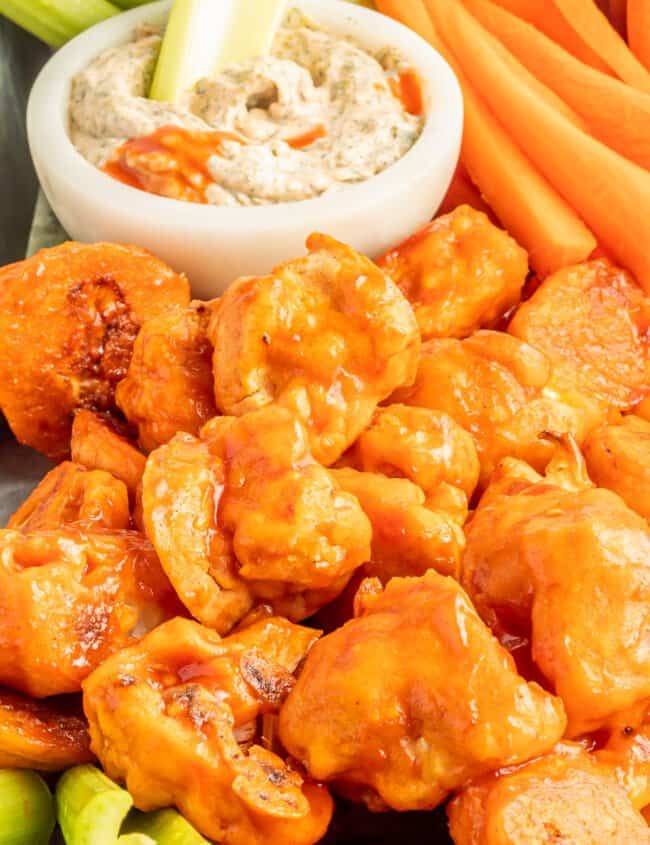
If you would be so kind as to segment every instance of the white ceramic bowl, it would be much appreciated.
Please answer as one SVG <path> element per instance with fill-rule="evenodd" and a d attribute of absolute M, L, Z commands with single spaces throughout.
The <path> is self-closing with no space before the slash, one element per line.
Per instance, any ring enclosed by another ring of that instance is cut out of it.
<path fill-rule="evenodd" d="M 172 3 L 166 0 L 134 9 L 95 26 L 58 51 L 39 75 L 29 99 L 27 121 L 30 150 L 43 188 L 54 211 L 71 237 L 83 241 L 111 241 L 139 244 L 189 275 L 195 295 L 206 298 L 218 295 L 237 276 L 266 273 L 278 262 L 303 254 L 305 237 L 312 231 L 326 232 L 374 258 L 430 220 L 443 198 L 457 162 L 462 132 L 462 97 L 455 76 L 443 58 L 422 39 L 403 26 L 375 12 L 338 0 L 295 0 L 292 4 L 335 33 L 352 36 L 368 49 L 395 46 L 422 78 L 427 120 L 421 137 L 401 160 L 377 176 L 335 194 L 304 201 L 270 206 L 226 208 L 186 203 L 141 192 L 117 182 L 87 162 L 72 145 L 67 135 L 67 108 L 71 78 L 103 50 L 126 42 L 139 22 L 164 22 Z"/>

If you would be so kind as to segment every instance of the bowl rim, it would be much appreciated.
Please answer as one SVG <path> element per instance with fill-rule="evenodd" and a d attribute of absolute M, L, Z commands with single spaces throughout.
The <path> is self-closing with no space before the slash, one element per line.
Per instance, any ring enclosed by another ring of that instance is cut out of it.
<path fill-rule="evenodd" d="M 60 169 L 59 177 L 83 183 L 86 190 L 96 195 L 100 204 L 118 211 L 126 207 L 130 216 L 182 215 L 184 225 L 218 225 L 221 231 L 251 226 L 258 232 L 277 230 L 280 218 L 284 226 L 317 215 L 335 214 L 341 203 L 361 210 L 376 206 L 378 197 L 397 183 L 413 182 L 414 170 L 432 165 L 455 145 L 463 124 L 462 94 L 454 72 L 444 58 L 422 38 L 400 23 L 373 10 L 339 0 L 292 0 L 316 20 L 325 17 L 324 26 L 342 34 L 349 33 L 363 44 L 363 39 L 356 30 L 351 32 L 350 22 L 372 34 L 371 40 L 393 47 L 420 66 L 428 65 L 431 73 L 422 79 L 428 106 L 422 132 L 410 150 L 395 163 L 364 181 L 345 186 L 343 190 L 299 201 L 253 206 L 223 206 L 194 203 L 160 196 L 120 183 L 86 160 L 74 146 L 68 134 L 67 118 L 70 84 L 73 76 L 103 50 L 116 43 L 123 43 L 126 35 L 142 22 L 164 18 L 173 0 L 158 0 L 122 13 L 98 24 L 79 35 L 54 54 L 38 75 L 30 94 L 27 110 L 27 134 L 32 157 L 38 170 L 39 151 L 48 158 L 47 170 L 56 161 Z"/>

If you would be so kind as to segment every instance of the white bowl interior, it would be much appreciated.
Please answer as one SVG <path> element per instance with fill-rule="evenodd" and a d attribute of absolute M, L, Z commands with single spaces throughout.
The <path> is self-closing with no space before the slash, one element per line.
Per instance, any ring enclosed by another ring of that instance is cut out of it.
<path fill-rule="evenodd" d="M 198 296 L 216 295 L 238 275 L 266 272 L 275 264 L 302 252 L 306 235 L 315 230 L 326 231 L 374 257 L 426 222 L 437 209 L 451 178 L 458 156 L 462 126 L 462 99 L 456 79 L 447 64 L 432 48 L 411 31 L 378 13 L 338 0 L 294 0 L 293 4 L 335 33 L 353 37 L 369 49 L 396 46 L 421 77 L 427 118 L 421 137 L 401 160 L 375 177 L 334 194 L 300 202 L 269 206 L 228 208 L 185 203 L 141 192 L 115 181 L 87 162 L 75 149 L 67 136 L 67 112 L 71 78 L 104 49 L 125 43 L 140 22 L 161 23 L 165 20 L 172 2 L 164 0 L 119 15 L 87 31 L 56 53 L 41 73 L 33 89 L 28 108 L 28 133 L 31 151 L 42 186 L 57 216 L 73 238 L 86 241 L 103 240 L 138 243 L 165 258 L 177 269 L 187 272 Z"/>

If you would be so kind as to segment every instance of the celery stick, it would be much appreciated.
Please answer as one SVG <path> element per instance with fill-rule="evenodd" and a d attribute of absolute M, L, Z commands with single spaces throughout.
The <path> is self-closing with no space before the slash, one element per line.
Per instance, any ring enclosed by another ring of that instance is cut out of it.
<path fill-rule="evenodd" d="M 54 801 L 48 787 L 39 775 L 27 770 L 0 770 L 0 845 L 47 845 L 55 825 Z"/>
<path fill-rule="evenodd" d="M 56 799 L 59 824 L 67 845 L 115 845 L 123 822 L 133 803 L 131 796 L 107 777 L 98 769 L 88 764 L 68 770 L 61 778 L 57 786 Z"/>
<path fill-rule="evenodd" d="M 151 0 L 113 0 L 114 4 L 118 6 L 122 9 L 130 9 L 151 2 Z"/>
<path fill-rule="evenodd" d="M 60 46 L 87 28 L 120 12 L 118 8 L 106 0 L 0 0 L 0 14 L 4 15 L 42 40 L 54 47 Z"/>
<path fill-rule="evenodd" d="M 120 836 L 117 840 L 117 845 L 156 845 L 155 841 L 149 837 L 141 833 L 132 833 Z"/>
<path fill-rule="evenodd" d="M 25 0 L 0 0 L 0 13 L 21 27 L 52 47 L 57 48 L 61 46 L 74 35 L 66 25 L 62 26 L 59 20 L 48 19 L 47 23 L 39 14 L 34 12 Z"/>
<path fill-rule="evenodd" d="M 167 809 L 151 813 L 133 815 L 127 822 L 126 829 L 144 834 L 152 840 L 157 845 L 208 845 L 207 840 L 202 837 L 183 816 L 173 809 Z"/>
<path fill-rule="evenodd" d="M 43 17 L 47 16 L 55 18 L 66 24 L 75 35 L 104 20 L 120 13 L 120 9 L 107 0 L 29 0 L 30 8 Z"/>
<path fill-rule="evenodd" d="M 201 78 L 212 76 L 225 65 L 266 53 L 270 48 L 276 30 L 282 19 L 288 0 L 179 0 L 175 0 L 165 34 L 150 94 L 151 98 L 174 103 Z"/>

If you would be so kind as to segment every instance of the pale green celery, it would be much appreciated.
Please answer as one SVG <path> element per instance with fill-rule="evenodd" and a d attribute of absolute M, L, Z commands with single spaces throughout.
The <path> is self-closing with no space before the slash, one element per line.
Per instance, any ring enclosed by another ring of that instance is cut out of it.
<path fill-rule="evenodd" d="M 147 3 L 151 2 L 151 0 L 112 0 L 112 2 L 119 7 L 124 10 L 134 8 Z"/>
<path fill-rule="evenodd" d="M 27 770 L 0 770 L 0 845 L 47 845 L 55 825 L 55 815 L 53 798 L 47 786 L 41 777 L 35 773 Z"/>
<path fill-rule="evenodd" d="M 24 0 L 0 0 L 0 13 L 21 27 L 52 47 L 57 48 L 63 45 L 71 36 L 69 29 L 66 25 L 61 25 L 60 20 L 49 19 L 47 23 L 44 18 L 32 10 L 30 4 Z"/>
<path fill-rule="evenodd" d="M 152 840 L 157 845 L 208 845 L 208 841 L 201 836 L 183 816 L 173 809 L 166 809 L 151 813 L 134 815 L 128 819 L 125 829 L 131 831 L 144 834 Z"/>
<path fill-rule="evenodd" d="M 266 53 L 270 47 L 276 30 L 280 23 L 288 0 L 179 0 L 175 0 L 165 34 L 150 93 L 152 99 L 175 103 L 202 78 L 212 76 L 224 66 Z"/>
<path fill-rule="evenodd" d="M 131 833 L 120 836 L 117 840 L 117 845 L 156 845 L 156 842 L 152 839 L 144 834 L 140 833 Z"/>
<path fill-rule="evenodd" d="M 116 845 L 122 824 L 133 804 L 132 797 L 94 766 L 84 765 L 69 770 L 60 778 L 56 791 L 56 800 L 58 820 L 66 845 Z"/>
<path fill-rule="evenodd" d="M 59 47 L 82 31 L 99 22 L 119 13 L 120 9 L 107 0 L 0 0 L 0 14 L 4 15 L 51 46 Z"/>

